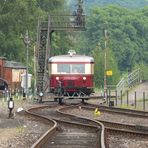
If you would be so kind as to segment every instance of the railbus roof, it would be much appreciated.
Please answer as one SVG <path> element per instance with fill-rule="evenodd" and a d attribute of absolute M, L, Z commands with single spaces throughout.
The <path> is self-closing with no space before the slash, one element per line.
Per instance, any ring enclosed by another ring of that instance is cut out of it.
<path fill-rule="evenodd" d="M 81 55 L 71 55 L 73 56 L 69 55 L 61 55 L 57 56 L 54 56 L 50 58 L 49 58 L 48 62 L 50 63 L 55 62 L 86 62 L 93 63 L 94 62 L 94 58 L 89 56 Z"/>

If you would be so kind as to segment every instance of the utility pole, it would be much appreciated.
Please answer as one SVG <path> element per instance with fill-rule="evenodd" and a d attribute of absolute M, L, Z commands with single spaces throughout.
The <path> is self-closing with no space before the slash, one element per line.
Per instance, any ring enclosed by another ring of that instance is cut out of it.
<path fill-rule="evenodd" d="M 34 96 L 36 93 L 36 45 L 34 45 Z"/>
<path fill-rule="evenodd" d="M 104 33 L 105 39 L 105 43 L 104 56 L 104 99 L 107 99 L 107 77 L 106 73 L 107 69 L 107 31 L 105 28 Z"/>
<path fill-rule="evenodd" d="M 26 83 L 25 87 L 26 99 L 28 98 L 28 50 L 30 42 L 30 40 L 28 34 L 28 30 L 27 30 L 25 35 L 24 36 L 23 38 L 22 36 L 25 46 L 26 44 L 26 68 L 27 66 L 26 71 Z"/>

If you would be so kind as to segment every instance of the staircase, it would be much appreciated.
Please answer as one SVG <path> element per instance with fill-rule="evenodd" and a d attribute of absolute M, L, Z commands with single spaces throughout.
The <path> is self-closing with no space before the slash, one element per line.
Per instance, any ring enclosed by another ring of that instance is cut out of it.
<path fill-rule="evenodd" d="M 128 89 L 133 87 L 141 82 L 142 77 L 141 76 L 141 72 L 140 68 L 138 68 L 136 69 L 129 74 L 124 76 L 119 82 L 116 86 L 117 94 L 119 97 L 121 90 L 123 94 L 127 89 Z"/>

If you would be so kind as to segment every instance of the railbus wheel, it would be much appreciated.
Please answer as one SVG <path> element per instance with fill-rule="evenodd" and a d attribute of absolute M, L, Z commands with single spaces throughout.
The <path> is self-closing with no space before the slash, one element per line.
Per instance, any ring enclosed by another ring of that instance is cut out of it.
<path fill-rule="evenodd" d="M 86 99 L 82 98 L 82 103 L 85 104 L 85 100 Z"/>
<path fill-rule="evenodd" d="M 59 99 L 59 104 L 62 105 L 63 103 L 63 98 L 61 96 Z"/>

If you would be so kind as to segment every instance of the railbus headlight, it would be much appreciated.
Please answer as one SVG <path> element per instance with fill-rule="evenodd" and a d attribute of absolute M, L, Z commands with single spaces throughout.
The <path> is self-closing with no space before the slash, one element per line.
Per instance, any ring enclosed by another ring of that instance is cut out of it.
<path fill-rule="evenodd" d="M 56 77 L 56 80 L 59 80 L 59 77 Z"/>
<path fill-rule="evenodd" d="M 84 82 L 86 79 L 86 77 L 83 77 Z"/>

